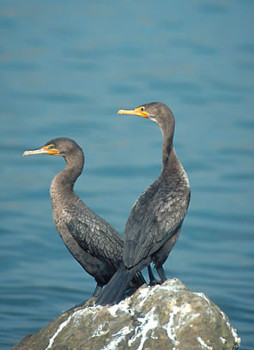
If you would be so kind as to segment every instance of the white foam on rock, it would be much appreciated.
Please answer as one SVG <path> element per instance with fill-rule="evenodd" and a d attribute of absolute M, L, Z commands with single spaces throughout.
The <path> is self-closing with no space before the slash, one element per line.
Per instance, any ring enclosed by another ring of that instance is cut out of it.
<path fill-rule="evenodd" d="M 44 350 L 49 350 L 52 346 L 55 340 L 58 335 L 62 330 L 62 329 L 66 327 L 71 320 L 73 316 L 74 315 L 70 315 L 63 323 L 61 323 L 57 330 L 54 334 L 49 340 L 49 342 L 48 347 Z"/>
<path fill-rule="evenodd" d="M 61 323 L 56 331 L 53 336 L 49 339 L 49 343 L 46 349 L 44 350 L 49 350 L 52 346 L 53 345 L 56 338 L 61 331 L 69 324 L 72 319 L 74 319 L 74 323 L 79 322 L 79 318 L 89 310 L 89 311 L 91 310 L 92 312 L 92 309 L 88 310 L 78 310 L 67 318 L 64 322 Z"/>
<path fill-rule="evenodd" d="M 115 317 L 119 316 L 119 313 L 126 313 L 131 314 L 133 313 L 131 309 L 130 308 L 129 304 L 130 300 L 130 297 L 125 299 L 118 304 L 113 305 L 109 307 L 108 306 L 108 310 L 111 316 Z"/>
<path fill-rule="evenodd" d="M 154 307 L 143 317 L 136 318 L 139 323 L 138 327 L 137 325 L 136 327 L 134 336 L 127 342 L 129 346 L 139 338 L 141 338 L 140 343 L 137 349 L 138 350 L 142 350 L 145 342 L 148 337 L 148 333 L 148 332 L 157 328 L 159 324 L 159 321 L 156 315 L 155 311 L 155 307 Z M 150 333 L 149 337 L 151 337 Z"/>
<path fill-rule="evenodd" d="M 118 332 L 112 335 L 114 338 L 111 342 L 101 349 L 104 350 L 113 350 L 117 349 L 118 346 L 121 341 L 125 339 L 126 335 L 128 335 L 130 332 L 131 331 L 129 327 L 127 326 L 125 326 Z"/>
<path fill-rule="evenodd" d="M 207 345 L 201 337 L 197 337 L 198 342 L 206 349 L 209 350 L 213 350 L 213 348 L 212 347 Z"/>

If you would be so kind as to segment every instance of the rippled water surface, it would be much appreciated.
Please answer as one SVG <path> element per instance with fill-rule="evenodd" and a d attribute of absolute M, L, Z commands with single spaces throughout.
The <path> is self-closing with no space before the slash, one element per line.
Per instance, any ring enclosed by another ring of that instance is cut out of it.
<path fill-rule="evenodd" d="M 254 310 L 253 173 L 253 106 L 253 55 L 254 51 L 253 30 L 254 1 L 203 1 L 193 0 L 152 2 L 148 1 L 84 1 L 68 2 L 2 0 L 0 6 L 0 81 L 0 147 L 1 175 L 0 230 L 1 236 L 0 349 L 8 349 L 26 335 L 35 332 L 63 311 L 90 297 L 95 285 L 94 280 L 85 273 L 69 254 L 56 232 L 52 222 L 48 189 L 52 177 L 65 166 L 61 158 L 47 156 L 23 158 L 22 151 L 41 146 L 52 137 L 65 136 L 75 139 L 86 152 L 86 166 L 83 175 L 77 182 L 76 190 L 88 205 L 107 220 L 122 233 L 131 207 L 137 198 L 158 175 L 161 168 L 161 133 L 154 123 L 137 117 L 117 116 L 116 111 L 120 108 L 131 108 L 146 102 L 161 101 L 170 106 L 176 117 L 175 148 L 189 176 L 192 190 L 191 204 L 179 240 L 165 266 L 168 277 L 178 277 L 192 290 L 206 293 L 229 317 L 242 339 L 242 349 L 253 349 Z"/>

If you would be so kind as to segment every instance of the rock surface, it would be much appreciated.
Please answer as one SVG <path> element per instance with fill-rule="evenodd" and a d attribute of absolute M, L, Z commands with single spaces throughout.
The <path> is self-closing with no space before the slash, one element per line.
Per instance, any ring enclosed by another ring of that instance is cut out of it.
<path fill-rule="evenodd" d="M 240 344 L 240 339 L 225 314 L 202 293 L 194 293 L 188 290 L 179 280 L 173 279 L 167 281 L 162 285 L 158 285 L 153 287 L 143 286 L 130 297 L 118 304 L 110 307 L 94 306 L 93 299 L 62 314 L 34 335 L 29 335 L 13 348 L 13 350 L 102 350 L 121 350 L 131 349 L 140 350 L 144 349 L 149 350 L 155 349 L 166 350 L 197 350 L 201 349 L 212 350 L 237 349 Z"/>

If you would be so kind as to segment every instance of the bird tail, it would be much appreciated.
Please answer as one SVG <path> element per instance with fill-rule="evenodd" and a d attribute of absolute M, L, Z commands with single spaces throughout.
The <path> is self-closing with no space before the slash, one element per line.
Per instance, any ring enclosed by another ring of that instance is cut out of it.
<path fill-rule="evenodd" d="M 109 282 L 103 289 L 99 296 L 97 297 L 96 302 L 97 305 L 103 305 L 112 304 L 116 303 L 120 301 L 124 293 L 128 287 L 135 273 L 135 271 L 126 269 L 126 268 L 120 266 Z"/>
<path fill-rule="evenodd" d="M 137 271 L 133 277 L 130 283 L 130 288 L 136 288 L 136 289 L 143 285 L 144 284 L 146 284 L 146 281 L 143 276 L 141 272 L 142 271 Z"/>

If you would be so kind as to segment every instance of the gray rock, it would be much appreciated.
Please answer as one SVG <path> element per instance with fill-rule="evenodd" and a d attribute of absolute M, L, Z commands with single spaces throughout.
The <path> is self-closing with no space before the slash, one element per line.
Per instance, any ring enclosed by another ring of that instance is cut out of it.
<path fill-rule="evenodd" d="M 96 350 L 100 349 L 107 350 L 145 349 L 150 350 L 155 349 L 166 350 L 197 350 L 201 349 L 212 350 L 238 349 L 240 341 L 235 330 L 230 323 L 226 315 L 202 293 L 194 293 L 190 291 L 177 279 L 167 280 L 163 285 L 158 285 L 153 287 L 143 286 L 130 297 L 118 304 L 110 307 L 94 306 L 93 299 L 64 313 L 34 335 L 29 335 L 13 348 L 13 350 Z"/>

